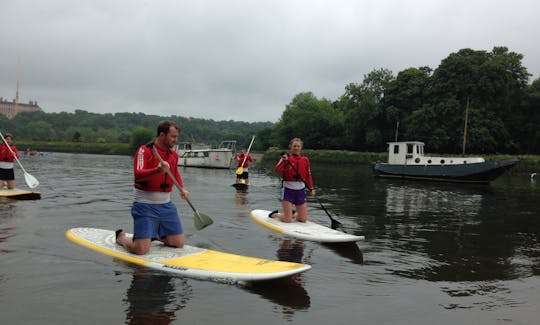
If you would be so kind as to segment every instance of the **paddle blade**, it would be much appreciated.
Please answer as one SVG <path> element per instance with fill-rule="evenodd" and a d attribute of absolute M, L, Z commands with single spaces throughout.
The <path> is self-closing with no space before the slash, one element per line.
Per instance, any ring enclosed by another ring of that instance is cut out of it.
<path fill-rule="evenodd" d="M 239 175 L 243 174 L 243 167 L 238 167 L 236 171 L 236 174 Z"/>
<path fill-rule="evenodd" d="M 29 188 L 33 189 L 39 186 L 39 182 L 36 178 L 31 175 L 27 173 L 24 174 L 26 183 L 27 184 Z"/>
<path fill-rule="evenodd" d="M 213 224 L 213 220 L 208 216 L 204 214 L 197 212 L 199 211 L 194 211 L 194 224 L 197 230 L 200 230 L 212 224 Z"/>
<path fill-rule="evenodd" d="M 331 228 L 335 230 L 341 227 L 343 225 L 340 222 L 332 218 L 331 219 Z"/>

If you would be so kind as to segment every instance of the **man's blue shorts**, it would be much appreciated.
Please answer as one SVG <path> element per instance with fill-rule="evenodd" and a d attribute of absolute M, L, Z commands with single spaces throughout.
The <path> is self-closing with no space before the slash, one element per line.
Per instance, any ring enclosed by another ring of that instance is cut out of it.
<path fill-rule="evenodd" d="M 297 190 L 284 187 L 282 189 L 281 200 L 283 201 L 287 201 L 297 206 L 300 205 L 305 204 L 307 201 L 307 197 L 304 189 Z"/>
<path fill-rule="evenodd" d="M 133 238 L 143 238 L 162 239 L 168 235 L 173 235 L 182 234 L 183 230 L 178 212 L 175 205 L 170 200 L 168 203 L 160 204 L 151 204 L 136 202 L 134 202 L 131 211 L 134 222 L 134 234 Z"/>

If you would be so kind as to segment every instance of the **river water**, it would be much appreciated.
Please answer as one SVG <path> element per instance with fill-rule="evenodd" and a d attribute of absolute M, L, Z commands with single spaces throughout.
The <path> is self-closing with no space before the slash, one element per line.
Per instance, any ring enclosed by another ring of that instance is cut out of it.
<path fill-rule="evenodd" d="M 273 259 L 296 260 L 313 266 L 311 270 L 290 278 L 254 284 L 227 284 L 183 278 L 121 262 L 72 243 L 63 234 L 71 227 L 121 228 L 131 231 L 132 157 L 53 153 L 41 157 L 24 157 L 21 161 L 28 172 L 41 181 L 42 200 L 32 201 L 0 202 L 0 319 L 3 324 L 200 324 L 456 324 L 538 324 L 540 305 L 540 185 L 525 175 L 505 175 L 488 186 L 475 186 L 387 181 L 373 178 L 369 166 L 312 166 L 319 199 L 346 232 L 366 236 L 366 240 L 357 244 L 335 246 L 290 239 L 261 227 L 248 217 L 251 209 L 278 209 L 280 180 L 263 170 L 251 171 L 252 186 L 248 193 L 237 193 L 231 185 L 235 177 L 232 171 L 190 168 L 180 169 L 196 209 L 214 218 L 214 224 L 200 231 L 194 229 L 191 209 L 176 195 L 172 195 L 182 216 L 189 244 L 239 254 Z M 309 205 L 310 220 L 329 226 L 329 219 L 315 199 Z M 20 167 L 16 166 L 18 188 L 26 188 Z"/>

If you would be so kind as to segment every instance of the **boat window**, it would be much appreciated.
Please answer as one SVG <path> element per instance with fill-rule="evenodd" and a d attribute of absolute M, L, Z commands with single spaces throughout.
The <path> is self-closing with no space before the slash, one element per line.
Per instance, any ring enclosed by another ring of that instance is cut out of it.
<path fill-rule="evenodd" d="M 204 157 L 209 157 L 209 152 L 207 151 L 205 152 L 204 153 Z"/>
<path fill-rule="evenodd" d="M 399 152 L 399 145 L 394 145 L 394 154 L 398 154 Z"/>
<path fill-rule="evenodd" d="M 432 163 L 431 159 L 427 161 L 429 162 L 427 163 L 431 164 Z"/>
<path fill-rule="evenodd" d="M 416 163 L 419 163 L 420 162 L 420 158 L 417 157 L 415 160 Z"/>
<path fill-rule="evenodd" d="M 443 164 L 445 163 L 445 160 L 443 159 L 441 159 L 440 163 Z"/>
<path fill-rule="evenodd" d="M 410 154 L 414 153 L 414 148 L 413 144 L 407 144 L 407 153 L 412 153 Z"/>

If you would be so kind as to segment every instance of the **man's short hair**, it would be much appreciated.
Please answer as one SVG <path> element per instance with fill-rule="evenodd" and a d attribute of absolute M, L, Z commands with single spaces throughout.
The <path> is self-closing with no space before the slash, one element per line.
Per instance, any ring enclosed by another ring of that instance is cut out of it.
<path fill-rule="evenodd" d="M 160 133 L 168 134 L 170 127 L 173 127 L 180 131 L 180 129 L 175 122 L 168 120 L 164 120 L 159 123 L 157 129 L 157 137 L 158 135 L 159 137 Z"/>

